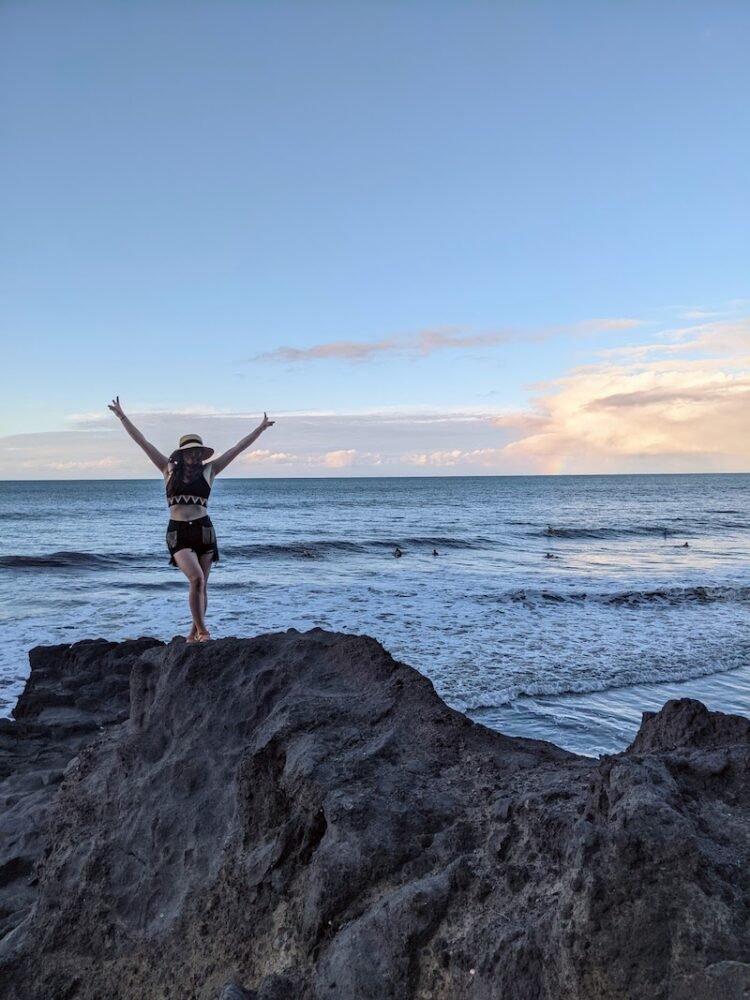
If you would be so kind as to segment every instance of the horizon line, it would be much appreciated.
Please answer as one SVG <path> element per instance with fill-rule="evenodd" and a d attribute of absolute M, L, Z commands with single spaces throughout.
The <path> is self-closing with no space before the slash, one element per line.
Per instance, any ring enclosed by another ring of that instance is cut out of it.
<path fill-rule="evenodd" d="M 750 470 L 729 471 L 653 472 L 549 473 L 503 473 L 441 474 L 422 475 L 416 474 L 327 476 L 275 476 L 271 477 L 251 476 L 221 476 L 221 480 L 274 482 L 281 481 L 345 481 L 367 479 L 473 479 L 480 478 L 484 479 L 539 478 L 549 479 L 570 478 L 608 478 L 642 476 L 656 477 L 703 476 L 727 476 L 750 475 Z M 92 483 L 115 482 L 164 482 L 157 475 L 147 477 L 69 478 L 45 479 L 41 478 L 9 479 L 0 480 L 0 485 L 7 483 Z"/>

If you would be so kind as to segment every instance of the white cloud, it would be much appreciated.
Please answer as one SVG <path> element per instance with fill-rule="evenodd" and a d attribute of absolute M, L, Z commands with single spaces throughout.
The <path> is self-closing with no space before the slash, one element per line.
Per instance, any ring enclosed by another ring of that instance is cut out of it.
<path fill-rule="evenodd" d="M 402 456 L 405 463 L 423 467 L 430 466 L 440 468 L 451 468 L 473 466 L 485 468 L 497 468 L 502 462 L 503 450 L 489 448 L 465 450 L 456 448 L 448 451 L 438 450 L 426 453 L 407 453 Z"/>
<path fill-rule="evenodd" d="M 299 454 L 284 452 L 275 452 L 265 449 L 251 450 L 238 458 L 237 462 L 239 466 L 286 465 L 294 465 L 306 467 L 317 467 L 325 469 L 340 469 L 350 467 L 360 460 L 367 464 L 380 464 L 380 456 L 373 453 L 366 453 L 362 455 L 355 449 L 344 449 Z"/>
<path fill-rule="evenodd" d="M 57 462 L 50 463 L 49 467 L 60 472 L 83 471 L 98 470 L 96 471 L 118 469 L 121 465 L 121 461 L 110 458 L 102 458 L 88 461 L 79 461 Z"/>
<path fill-rule="evenodd" d="M 719 318 L 728 315 L 727 312 L 705 310 L 698 308 L 688 308 L 680 314 L 681 318 L 688 320 L 701 320 Z"/>
<path fill-rule="evenodd" d="M 298 456 L 285 452 L 273 452 L 267 449 L 256 449 L 240 455 L 236 461 L 238 465 L 246 465 L 250 466 L 268 464 L 276 465 L 281 464 L 293 464 L 298 460 Z"/>

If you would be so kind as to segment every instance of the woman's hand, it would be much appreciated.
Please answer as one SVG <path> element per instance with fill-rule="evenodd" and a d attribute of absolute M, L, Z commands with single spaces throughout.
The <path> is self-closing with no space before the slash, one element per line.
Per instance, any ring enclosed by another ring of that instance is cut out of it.
<path fill-rule="evenodd" d="M 274 425 L 275 421 L 269 419 L 266 412 L 264 412 L 262 421 L 253 431 L 232 447 L 211 462 L 214 471 L 214 475 L 218 475 L 240 454 L 254 443 L 263 431 Z"/>
<path fill-rule="evenodd" d="M 118 418 L 122 420 L 125 415 L 120 404 L 119 397 L 118 395 L 108 406 L 109 409 L 113 411 Z"/>
<path fill-rule="evenodd" d="M 143 450 L 152 462 L 156 465 L 160 472 L 164 472 L 167 468 L 168 460 L 156 447 L 152 445 L 125 415 L 119 400 L 119 395 L 107 406 L 121 421 L 123 428 L 127 433 Z"/>

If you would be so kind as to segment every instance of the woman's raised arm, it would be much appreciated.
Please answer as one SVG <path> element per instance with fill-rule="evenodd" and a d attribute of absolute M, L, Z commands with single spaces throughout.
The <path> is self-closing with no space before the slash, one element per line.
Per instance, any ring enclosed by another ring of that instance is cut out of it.
<path fill-rule="evenodd" d="M 122 409 L 118 395 L 107 408 L 114 412 L 131 438 L 138 444 L 162 473 L 167 469 L 168 463 L 168 458 L 159 451 L 155 446 L 151 444 L 127 417 Z"/>
<path fill-rule="evenodd" d="M 242 439 L 234 446 L 215 459 L 210 462 L 213 468 L 214 475 L 217 475 L 222 471 L 241 453 L 251 445 L 265 430 L 273 425 L 275 421 L 269 419 L 264 411 L 263 419 L 256 429 Z"/>

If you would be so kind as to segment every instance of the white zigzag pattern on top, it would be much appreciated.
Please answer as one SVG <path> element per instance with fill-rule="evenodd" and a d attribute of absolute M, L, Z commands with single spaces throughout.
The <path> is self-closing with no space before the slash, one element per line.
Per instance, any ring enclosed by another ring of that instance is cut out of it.
<path fill-rule="evenodd" d="M 170 498 L 170 506 L 179 503 L 191 503 L 206 506 L 207 502 L 206 498 L 198 496 L 180 494 L 182 495 L 177 495 Z"/>

